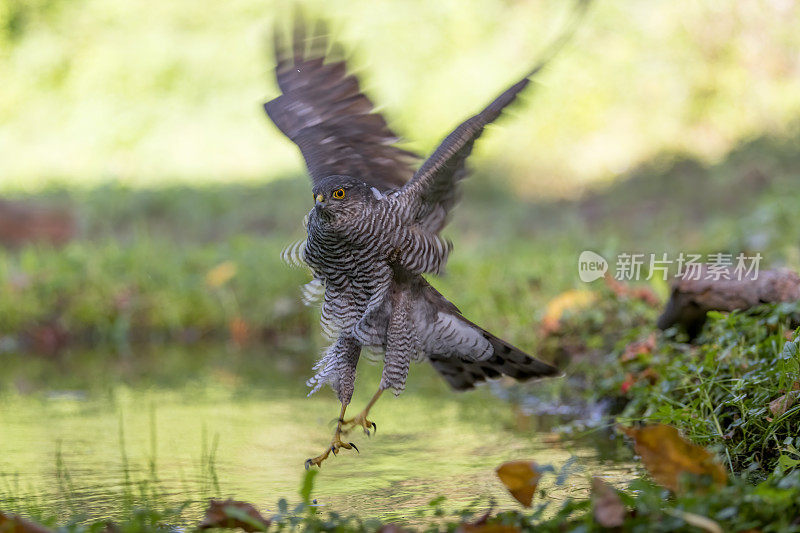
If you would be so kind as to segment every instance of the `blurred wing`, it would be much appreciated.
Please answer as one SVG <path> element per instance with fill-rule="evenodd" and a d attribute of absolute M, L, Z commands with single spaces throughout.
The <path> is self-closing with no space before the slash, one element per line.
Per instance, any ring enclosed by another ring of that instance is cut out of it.
<path fill-rule="evenodd" d="M 528 84 L 533 72 L 503 93 L 481 112 L 464 122 L 448 135 L 434 153 L 429 157 L 415 174 L 410 182 L 404 186 L 400 193 L 407 196 L 417 207 L 416 222 L 430 232 L 437 233 L 445 226 L 450 211 L 459 199 L 459 183 L 467 174 L 465 163 L 472 150 L 475 142 L 481 135 L 486 125 L 494 121 L 500 114 Z"/>
<path fill-rule="evenodd" d="M 322 27 L 314 30 L 310 38 L 306 38 L 304 24 L 299 18 L 294 30 L 292 52 L 288 51 L 276 29 L 275 38 L 276 77 L 282 95 L 263 105 L 267 114 L 280 130 L 300 148 L 312 180 L 315 184 L 328 175 L 341 174 L 357 177 L 383 192 L 401 186 L 408 181 L 418 160 L 415 155 L 396 146 L 399 137 L 391 131 L 383 117 L 373 112 L 374 104 L 360 91 L 357 79 L 348 73 L 340 52 L 334 51 L 328 56 L 328 40 Z"/>
<path fill-rule="evenodd" d="M 417 206 L 416 222 L 427 231 L 438 232 L 446 225 L 449 213 L 459 198 L 459 183 L 467 174 L 465 163 L 472 150 L 474 144 L 483 132 L 485 126 L 497 119 L 502 112 L 530 82 L 530 78 L 544 68 L 547 64 L 573 35 L 591 0 L 577 0 L 571 19 L 558 37 L 544 51 L 539 62 L 525 77 L 505 91 L 483 110 L 460 125 L 447 137 L 414 175 L 412 179 L 401 191 L 413 205 Z"/>

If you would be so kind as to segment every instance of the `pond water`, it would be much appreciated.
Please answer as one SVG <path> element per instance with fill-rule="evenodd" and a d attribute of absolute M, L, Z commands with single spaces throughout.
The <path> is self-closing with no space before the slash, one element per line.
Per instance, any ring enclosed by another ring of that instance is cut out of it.
<path fill-rule="evenodd" d="M 229 497 L 249 501 L 268 515 L 281 497 L 296 504 L 306 458 L 319 454 L 329 443 L 339 405 L 328 389 L 308 399 L 305 383 L 312 363 L 304 348 L 237 350 L 224 346 L 199 347 L 174 347 L 137 353 L 73 352 L 54 359 L 0 353 L 0 511 L 29 512 L 32 508 L 65 521 L 80 516 L 88 520 L 120 518 L 132 504 L 150 499 L 162 506 L 194 501 L 180 517 L 187 524 L 199 519 L 207 497 Z M 357 431 L 350 436 L 361 452 L 345 451 L 327 460 L 316 478 L 313 496 L 327 509 L 367 517 L 411 517 L 437 495 L 446 495 L 449 508 L 461 508 L 480 497 L 484 508 L 492 496 L 506 508 L 517 507 L 497 479 L 493 469 L 506 460 L 527 459 L 558 468 L 574 455 L 576 470 L 565 485 L 548 490 L 550 500 L 586 494 L 590 474 L 600 474 L 618 484 L 633 476 L 633 466 L 614 457 L 603 457 L 594 446 L 558 442 L 537 419 L 524 416 L 486 387 L 467 393 L 454 394 L 427 364 L 413 367 L 406 392 L 396 398 L 384 395 L 370 414 L 380 430 L 370 438 Z M 362 362 L 352 412 L 362 409 L 379 380 L 380 367 Z M 553 485 L 553 476 L 542 485 Z"/>

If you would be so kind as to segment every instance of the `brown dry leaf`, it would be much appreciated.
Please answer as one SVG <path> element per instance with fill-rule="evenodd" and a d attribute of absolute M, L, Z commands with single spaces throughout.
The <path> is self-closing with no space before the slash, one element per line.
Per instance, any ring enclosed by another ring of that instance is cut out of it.
<path fill-rule="evenodd" d="M 784 414 L 788 409 L 792 407 L 800 395 L 800 382 L 796 382 L 792 384 L 792 389 L 787 393 L 770 402 L 769 409 L 773 416 L 778 417 Z M 772 420 L 768 416 L 768 420 Z"/>
<path fill-rule="evenodd" d="M 237 272 L 237 267 L 235 263 L 231 261 L 224 261 L 207 272 L 205 279 L 207 285 L 212 288 L 219 288 L 235 276 Z"/>
<path fill-rule="evenodd" d="M 247 532 L 266 531 L 271 522 L 269 519 L 264 518 L 254 506 L 248 503 L 231 499 L 225 500 L 217 500 L 211 499 L 204 518 L 198 526 L 199 529 L 218 528 L 240 528 Z"/>
<path fill-rule="evenodd" d="M 619 527 L 623 525 L 627 511 L 615 489 L 599 477 L 592 477 L 592 496 L 593 514 L 597 523 L 603 527 L 610 528 Z"/>
<path fill-rule="evenodd" d="M 514 498 L 526 507 L 530 507 L 539 480 L 541 476 L 538 470 L 536 463 L 532 461 L 512 461 L 501 464 L 496 470 L 498 476 Z"/>
<path fill-rule="evenodd" d="M 700 475 L 709 475 L 716 485 L 724 485 L 727 481 L 727 473 L 721 465 L 715 462 L 713 456 L 702 447 L 690 443 L 681 437 L 676 428 L 665 425 L 653 425 L 640 428 L 619 428 L 623 432 L 634 440 L 636 453 L 640 455 L 645 466 L 656 482 L 673 491 L 677 491 L 679 475 L 685 472 Z"/>
<path fill-rule="evenodd" d="M 7 514 L 0 512 L 0 533 L 53 533 L 52 530 L 41 525 L 24 519 L 17 515 Z"/>

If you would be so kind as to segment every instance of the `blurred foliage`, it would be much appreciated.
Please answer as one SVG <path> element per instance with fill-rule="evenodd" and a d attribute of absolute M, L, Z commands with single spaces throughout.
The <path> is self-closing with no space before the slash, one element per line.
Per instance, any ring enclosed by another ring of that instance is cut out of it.
<path fill-rule="evenodd" d="M 674 329 L 657 335 L 654 328 L 655 310 L 637 299 L 622 296 L 606 288 L 599 291 L 595 307 L 564 314 L 557 328 L 544 339 L 542 346 L 559 354 L 566 368 L 567 380 L 543 388 L 541 398 L 558 398 L 574 403 L 579 398 L 588 405 L 603 404 L 622 423 L 654 422 L 673 425 L 693 441 L 716 450 L 731 471 L 762 479 L 769 474 L 790 472 L 800 465 L 800 443 L 795 430 L 800 421 L 800 405 L 795 402 L 800 384 L 798 334 L 795 329 L 800 323 L 800 303 L 767 305 L 747 311 L 737 311 L 727 314 L 712 312 L 696 345 L 687 344 L 685 334 Z M 585 420 L 567 428 L 570 433 L 585 429 Z M 591 424 L 600 427 L 608 421 L 600 418 Z"/>
<path fill-rule="evenodd" d="M 774 400 L 794 393 L 800 385 L 798 338 L 793 331 L 800 322 L 800 303 L 767 306 L 749 312 L 709 313 L 711 324 L 706 327 L 699 346 L 693 347 L 667 342 L 659 343 L 651 354 L 644 354 L 622 364 L 625 376 L 634 376 L 626 396 L 631 400 L 620 415 L 620 419 L 655 420 L 678 427 L 695 442 L 716 447 L 723 455 L 729 467 L 734 471 L 759 470 L 763 473 L 790 471 L 800 465 L 800 441 L 796 429 L 800 423 L 800 406 L 786 400 L 783 410 L 771 405 Z M 648 368 L 651 378 L 639 378 Z"/>
<path fill-rule="evenodd" d="M 73 184 L 118 178 L 133 184 L 271 179 L 302 168 L 296 149 L 265 119 L 259 104 L 276 94 L 266 42 L 273 20 L 287 24 L 292 6 L 276 1 L 237 0 L 199 8 L 187 0 L 169 2 L 105 0 L 6 0 L 0 6 L 0 188 L 37 188 L 53 180 Z M 622 2 L 596 2 L 576 38 L 505 121 L 479 142 L 475 163 L 529 196 L 570 193 L 592 180 L 610 180 L 659 153 L 674 150 L 698 155 L 704 161 L 716 161 L 740 140 L 762 132 L 786 132 L 800 115 L 799 5 L 785 0 L 702 1 L 688 5 L 662 0 L 643 3 L 629 0 Z M 419 152 L 429 152 L 454 125 L 479 109 L 528 67 L 549 37 L 556 33 L 567 16 L 568 4 L 551 0 L 440 2 L 409 1 L 401 5 L 354 0 L 335 4 L 311 0 L 301 3 L 309 13 L 332 20 L 333 33 L 345 43 L 369 93 Z"/>
<path fill-rule="evenodd" d="M 0 44 L 11 46 L 24 37 L 27 31 L 31 30 L 38 24 L 50 25 L 54 23 L 59 14 L 58 9 L 66 0 L 5 0 L 0 6 Z"/>

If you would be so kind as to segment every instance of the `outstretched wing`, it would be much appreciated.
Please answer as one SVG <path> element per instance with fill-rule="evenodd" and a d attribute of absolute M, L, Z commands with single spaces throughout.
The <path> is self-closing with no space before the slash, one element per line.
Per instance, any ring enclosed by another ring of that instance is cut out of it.
<path fill-rule="evenodd" d="M 342 54 L 335 45 L 329 53 L 329 44 L 324 27 L 318 25 L 307 38 L 304 22 L 298 17 L 295 24 L 290 52 L 276 27 L 275 40 L 276 77 L 282 95 L 264 104 L 266 112 L 279 129 L 300 148 L 312 180 L 315 184 L 324 177 L 336 174 L 358 177 L 383 192 L 401 186 L 407 182 L 418 160 L 415 155 L 396 146 L 399 139 L 380 114 L 373 112 L 374 105 L 360 90 L 356 77 L 348 73 Z"/>
<path fill-rule="evenodd" d="M 463 123 L 447 136 L 433 154 L 429 157 L 415 174 L 410 182 L 404 186 L 400 193 L 406 196 L 417 208 L 415 222 L 431 233 L 437 233 L 446 225 L 449 213 L 458 200 L 460 193 L 458 184 L 468 174 L 465 163 L 473 148 L 475 142 L 481 135 L 486 125 L 494 121 L 501 113 L 529 83 L 529 75 L 508 89 L 483 110 Z"/>
<path fill-rule="evenodd" d="M 571 37 L 588 6 L 590 0 L 577 0 L 572 19 L 560 36 L 547 48 L 538 64 L 524 77 L 505 91 L 479 113 L 465 121 L 449 134 L 435 151 L 423 164 L 408 183 L 400 191 L 416 209 L 415 222 L 428 231 L 437 233 L 446 225 L 449 213 L 459 198 L 459 183 L 467 174 L 465 163 L 473 148 L 475 142 L 483 132 L 485 126 L 497 119 L 503 111 L 529 83 L 532 76 L 539 72 Z"/>

